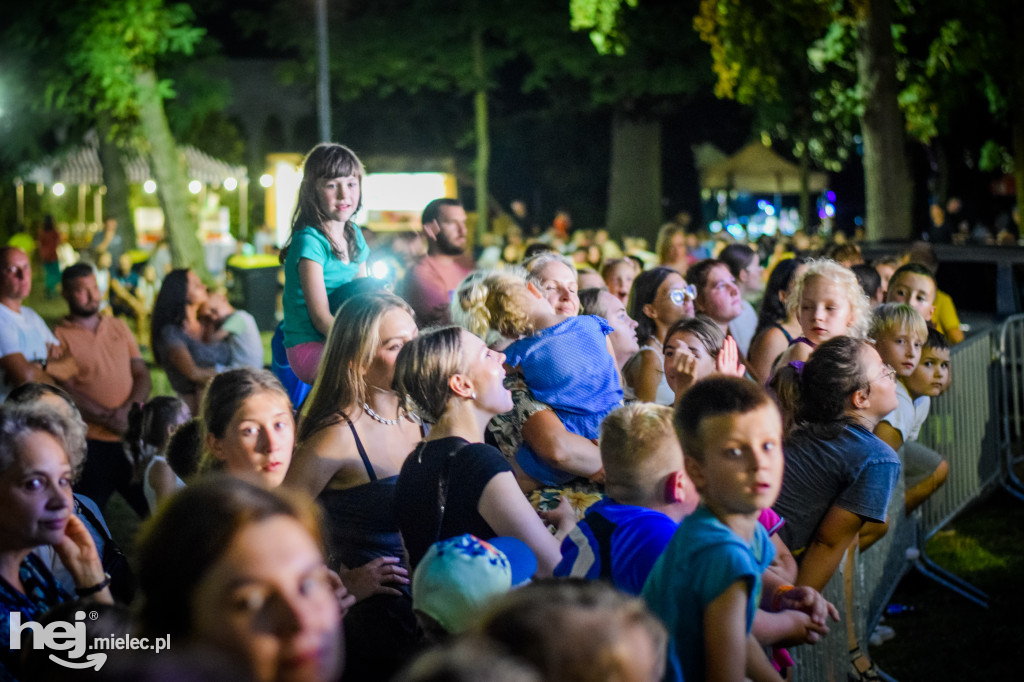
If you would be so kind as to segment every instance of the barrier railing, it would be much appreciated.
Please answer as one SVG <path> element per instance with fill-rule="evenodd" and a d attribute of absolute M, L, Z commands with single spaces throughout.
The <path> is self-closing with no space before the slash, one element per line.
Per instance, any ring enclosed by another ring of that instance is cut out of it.
<path fill-rule="evenodd" d="M 921 442 L 942 454 L 950 466 L 946 484 L 909 517 L 904 514 L 904 491 L 902 483 L 894 494 L 889 511 L 889 531 L 877 544 L 856 556 L 853 603 L 847 605 L 844 590 L 844 566 L 839 569 L 823 593 L 841 611 L 841 621 L 830 625 L 831 633 L 815 646 L 804 646 L 794 649 L 797 681 L 845 680 L 849 664 L 850 642 L 856 641 L 865 652 L 868 637 L 879 621 L 901 578 L 913 568 L 978 604 L 987 605 L 987 595 L 931 561 L 924 550 L 927 541 L 967 507 L 1002 483 L 1024 499 L 1024 485 L 1014 476 L 1013 466 L 1023 459 L 1013 444 L 1024 442 L 1024 315 L 1012 317 L 999 330 L 975 336 L 952 349 L 952 390 L 932 402 L 931 412 L 920 435 Z M 848 638 L 848 622 L 855 630 L 856 638 Z"/>
<path fill-rule="evenodd" d="M 1014 315 L 1007 319 L 1000 329 L 997 350 L 1001 372 L 1002 422 L 1002 440 L 1001 445 L 1003 482 L 1008 491 L 1024 501 L 1024 484 L 1016 475 L 1015 468 L 1024 458 L 1019 448 L 1024 441 L 1024 315 Z"/>

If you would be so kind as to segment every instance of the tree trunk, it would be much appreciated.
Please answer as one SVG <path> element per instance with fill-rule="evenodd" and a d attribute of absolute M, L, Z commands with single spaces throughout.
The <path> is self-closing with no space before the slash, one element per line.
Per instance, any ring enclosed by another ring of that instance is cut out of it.
<path fill-rule="evenodd" d="M 127 250 L 137 248 L 137 237 L 129 203 L 130 190 L 126 172 L 124 167 L 121 147 L 111 138 L 110 116 L 103 112 L 97 112 L 97 129 L 99 140 L 98 154 L 103 173 L 103 182 L 106 188 L 106 193 L 103 201 L 104 205 L 103 218 L 109 216 L 117 219 L 117 229 Z"/>
<path fill-rule="evenodd" d="M 859 28 L 857 52 L 858 76 L 864 99 L 864 112 L 861 117 L 866 201 L 866 232 L 868 240 L 889 239 L 910 239 L 912 224 L 912 189 L 904 139 L 904 123 L 898 107 L 895 68 L 895 50 L 891 32 L 892 0 L 870 0 Z"/>
<path fill-rule="evenodd" d="M 477 86 L 474 99 L 476 144 L 477 152 L 476 157 L 475 180 L 477 219 L 474 234 L 474 247 L 480 247 L 483 243 L 483 235 L 489 231 L 489 222 L 488 199 L 489 195 L 488 178 L 490 152 L 486 66 L 484 58 L 483 31 L 477 19 L 472 35 L 474 70 Z"/>
<path fill-rule="evenodd" d="M 810 178 L 810 151 L 807 144 L 808 140 L 807 136 L 803 136 L 803 153 L 798 157 L 799 180 L 799 194 L 798 203 L 801 228 L 809 232 L 811 224 L 811 201 L 809 184 Z"/>
<path fill-rule="evenodd" d="M 191 197 L 187 189 L 186 172 L 169 129 L 162 100 L 157 91 L 156 73 L 150 69 L 142 69 L 136 75 L 136 83 L 139 88 L 139 114 L 141 128 L 149 144 L 149 154 L 159 199 L 164 215 L 164 229 L 169 242 L 173 264 L 177 267 L 188 267 L 205 279 L 210 277 L 205 264 L 204 252 L 197 236 L 198 223 L 190 216 L 188 208 L 191 203 Z"/>
<path fill-rule="evenodd" d="M 621 110 L 614 113 L 611 133 L 612 137 L 606 226 L 611 237 L 621 240 L 625 236 L 645 236 L 652 245 L 662 220 L 662 193 L 661 120 L 631 118 Z"/>

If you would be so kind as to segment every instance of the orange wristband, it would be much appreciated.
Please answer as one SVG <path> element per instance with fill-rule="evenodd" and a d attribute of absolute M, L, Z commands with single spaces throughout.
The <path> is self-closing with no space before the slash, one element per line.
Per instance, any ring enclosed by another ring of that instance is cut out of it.
<path fill-rule="evenodd" d="M 778 611 L 781 596 L 787 592 L 795 589 L 795 585 L 780 585 L 776 590 L 773 597 L 772 605 L 774 611 Z"/>

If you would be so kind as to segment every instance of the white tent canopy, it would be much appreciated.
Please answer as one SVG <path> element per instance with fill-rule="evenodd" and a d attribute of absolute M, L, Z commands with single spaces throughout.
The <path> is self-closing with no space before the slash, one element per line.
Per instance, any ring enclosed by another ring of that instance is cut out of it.
<path fill-rule="evenodd" d="M 714 155 L 706 152 L 697 155 L 702 188 L 709 190 L 731 190 L 759 194 L 795 194 L 800 192 L 800 170 L 798 166 L 780 156 L 760 142 L 753 142 L 731 156 L 719 160 L 713 159 Z M 811 171 L 808 178 L 808 189 L 812 192 L 821 192 L 828 186 L 826 173 Z M 707 159 L 706 165 L 701 165 L 701 158 Z"/>

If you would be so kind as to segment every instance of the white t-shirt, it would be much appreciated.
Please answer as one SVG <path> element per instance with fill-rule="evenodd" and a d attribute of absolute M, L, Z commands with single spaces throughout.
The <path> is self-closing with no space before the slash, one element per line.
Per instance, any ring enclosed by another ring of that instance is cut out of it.
<path fill-rule="evenodd" d="M 743 299 L 741 314 L 730 322 L 729 327 L 729 331 L 735 340 L 740 351 L 744 357 L 747 357 L 750 345 L 757 327 L 758 318 L 757 313 L 751 303 Z"/>
<path fill-rule="evenodd" d="M 40 316 L 32 309 L 22 305 L 20 312 L 16 312 L 0 303 L 0 359 L 9 355 L 20 353 L 30 362 L 43 362 L 47 356 L 47 343 L 60 344 L 57 339 Z M 0 401 L 5 400 L 9 392 L 14 388 L 4 376 L 0 382 Z"/>
<path fill-rule="evenodd" d="M 917 440 L 921 428 L 929 413 L 930 407 L 930 398 L 926 396 L 921 396 L 916 399 L 912 399 L 902 381 L 897 381 L 897 388 L 898 408 L 887 415 L 883 420 L 887 422 L 902 435 L 904 442 Z"/>

